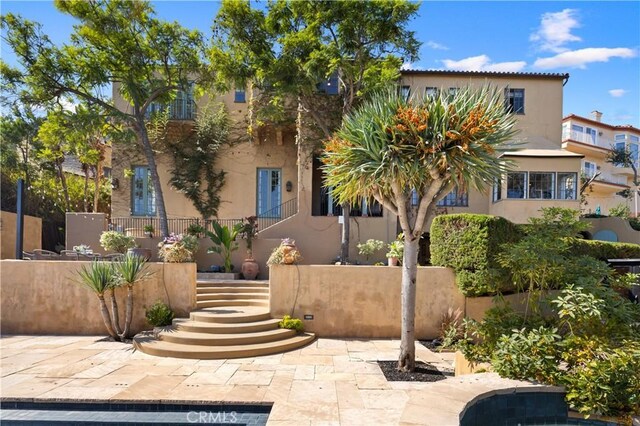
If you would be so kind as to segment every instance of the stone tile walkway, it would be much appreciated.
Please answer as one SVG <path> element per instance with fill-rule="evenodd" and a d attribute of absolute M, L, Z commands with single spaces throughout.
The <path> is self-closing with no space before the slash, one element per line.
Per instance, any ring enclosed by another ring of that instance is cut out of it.
<path fill-rule="evenodd" d="M 0 339 L 0 395 L 4 398 L 28 398 L 39 399 L 184 401 L 189 400 L 220 402 L 274 402 L 268 425 L 458 425 L 459 416 L 468 402 L 480 395 L 502 389 L 525 388 L 530 391 L 543 388 L 528 383 L 502 379 L 491 373 L 453 377 L 434 383 L 386 382 L 376 360 L 397 360 L 399 341 L 386 340 L 319 339 L 309 346 L 283 354 L 253 358 L 222 360 L 192 360 L 154 357 L 133 350 L 131 345 L 99 341 L 100 337 L 76 336 L 5 336 Z M 436 354 L 416 343 L 417 359 L 445 367 L 452 367 L 452 354 Z"/>

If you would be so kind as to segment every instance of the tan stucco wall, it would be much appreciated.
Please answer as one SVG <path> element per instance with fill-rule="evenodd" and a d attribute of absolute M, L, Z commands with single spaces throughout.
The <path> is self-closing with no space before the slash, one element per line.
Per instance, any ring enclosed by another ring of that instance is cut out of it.
<path fill-rule="evenodd" d="M 306 330 L 317 333 L 320 337 L 400 338 L 401 310 L 401 267 L 369 266 L 278 265 L 271 267 L 270 288 L 270 311 L 272 316 L 277 317 L 287 314 L 301 319 L 308 314 L 314 315 L 314 319 L 304 321 Z M 418 271 L 416 303 L 416 338 L 436 338 L 442 315 L 450 308 L 464 309 L 464 298 L 455 285 L 453 271 L 447 268 L 431 267 L 419 267 Z"/>
<path fill-rule="evenodd" d="M 0 215 L 0 234 L 1 244 L 0 259 L 15 259 L 16 229 L 17 214 L 1 210 Z M 31 251 L 42 247 L 42 218 L 24 215 L 23 251 Z"/>
<path fill-rule="evenodd" d="M 71 334 L 84 335 L 107 334 L 100 312 L 98 298 L 88 289 L 75 282 L 78 270 L 90 262 L 66 261 L 28 261 L 4 260 L 0 263 L 2 275 L 1 312 L 1 334 Z M 196 270 L 194 263 L 172 264 L 151 263 L 148 270 L 154 274 L 149 278 L 135 287 L 132 329 L 134 333 L 151 328 L 144 319 L 145 308 L 160 300 L 170 305 L 178 317 L 184 317 L 195 308 L 196 302 L 195 290 Z M 119 290 L 119 307 L 121 322 L 124 318 L 125 300 L 126 290 Z"/>
<path fill-rule="evenodd" d="M 465 76 L 404 74 L 402 78 L 402 84 L 411 86 L 412 93 L 423 93 L 427 87 L 435 87 L 447 90 L 451 87 L 481 87 L 488 83 L 500 89 L 507 87 L 525 89 L 525 114 L 517 115 L 517 127 L 520 131 L 516 138 L 526 143 L 537 144 L 540 137 L 560 146 L 563 96 L 562 79 L 535 78 L 524 76 L 492 76 L 488 78 L 484 76 Z M 526 146 L 529 148 L 537 146 Z"/>
<path fill-rule="evenodd" d="M 640 231 L 633 230 L 628 221 L 617 217 L 608 217 L 606 218 L 582 218 L 581 220 L 590 224 L 591 226 L 589 230 L 592 236 L 601 230 L 609 230 L 614 232 L 618 237 L 618 242 L 640 244 Z"/>
<path fill-rule="evenodd" d="M 107 254 L 100 244 L 100 237 L 102 233 L 108 229 L 107 224 L 107 215 L 103 213 L 66 213 L 66 240 L 65 245 L 67 250 L 72 250 L 74 246 L 84 244 L 90 246 L 94 253 Z"/>

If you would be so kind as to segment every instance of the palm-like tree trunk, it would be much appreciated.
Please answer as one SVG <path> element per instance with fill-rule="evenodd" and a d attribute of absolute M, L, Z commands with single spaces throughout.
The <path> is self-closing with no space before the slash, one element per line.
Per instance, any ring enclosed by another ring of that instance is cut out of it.
<path fill-rule="evenodd" d="M 350 203 L 342 203 L 343 223 L 342 229 L 341 248 L 341 254 L 340 256 L 341 264 L 344 265 L 348 263 L 349 254 L 350 232 Z"/>
<path fill-rule="evenodd" d="M 127 285 L 127 295 L 125 317 L 125 321 L 124 328 L 121 334 L 122 339 L 127 339 L 129 333 L 132 320 L 133 302 L 133 285 Z"/>
<path fill-rule="evenodd" d="M 118 335 L 122 334 L 122 331 L 120 327 L 119 317 L 118 306 L 115 294 L 115 290 L 112 288 L 110 289 L 111 307 L 111 320 L 113 328 Z"/>
<path fill-rule="evenodd" d="M 56 168 L 61 184 L 63 191 L 65 202 L 65 211 L 70 211 L 71 207 L 70 198 L 65 174 L 64 174 L 62 166 L 64 159 L 56 160 Z"/>
<path fill-rule="evenodd" d="M 160 226 L 162 237 L 168 237 L 169 233 L 167 215 L 164 200 L 162 187 L 158 172 L 154 154 L 144 122 L 144 116 L 140 115 L 136 120 L 136 130 L 147 161 L 149 170 L 151 174 L 151 179 L 154 187 L 157 213 L 159 218 Z"/>
<path fill-rule="evenodd" d="M 108 309 L 103 294 L 97 294 L 100 303 L 101 313 L 104 324 L 107 329 L 109 335 L 114 339 L 119 340 L 117 333 L 114 331 Z"/>
<path fill-rule="evenodd" d="M 401 329 L 401 340 L 400 353 L 398 365 L 399 370 L 408 372 L 415 370 L 415 312 L 416 290 L 417 266 L 417 261 L 419 245 L 419 238 L 408 238 L 411 236 L 406 235 L 404 246 L 402 273 L 401 306 L 402 310 Z"/>

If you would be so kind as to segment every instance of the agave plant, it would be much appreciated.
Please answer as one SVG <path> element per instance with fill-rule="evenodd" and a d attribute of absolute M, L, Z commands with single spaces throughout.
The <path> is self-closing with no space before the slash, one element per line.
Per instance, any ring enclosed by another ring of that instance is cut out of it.
<path fill-rule="evenodd" d="M 79 278 L 78 282 L 93 291 L 99 299 L 102 317 L 106 328 L 110 336 L 116 340 L 120 340 L 119 336 L 112 325 L 112 320 L 110 316 L 105 299 L 105 293 L 112 290 L 117 281 L 117 276 L 113 267 L 110 263 L 94 261 L 89 265 L 83 265 L 78 272 Z"/>
<path fill-rule="evenodd" d="M 149 277 L 152 273 L 148 272 L 148 265 L 146 259 L 141 256 L 131 254 L 127 254 L 123 259 L 115 263 L 115 270 L 117 274 L 117 285 L 127 287 L 127 293 L 124 329 L 120 334 L 121 338 L 125 339 L 129 337 L 130 328 L 132 320 L 133 308 L 133 291 L 134 285 Z"/>
<path fill-rule="evenodd" d="M 470 188 L 482 190 L 508 170 L 508 163 L 497 154 L 514 135 L 515 116 L 505 110 L 502 91 L 496 88 L 485 87 L 477 90 L 470 88 L 459 90 L 454 96 L 442 91 L 435 97 L 425 96 L 405 97 L 395 88 L 377 94 L 355 111 L 344 118 L 341 128 L 325 146 L 323 161 L 327 187 L 333 187 L 333 194 L 339 203 L 351 203 L 362 199 L 373 198 L 398 217 L 405 239 L 403 259 L 402 292 L 403 314 L 401 347 L 398 369 L 411 372 L 415 366 L 415 304 L 418 244 L 429 217 L 434 214 L 436 203 L 454 189 L 466 191 Z"/>

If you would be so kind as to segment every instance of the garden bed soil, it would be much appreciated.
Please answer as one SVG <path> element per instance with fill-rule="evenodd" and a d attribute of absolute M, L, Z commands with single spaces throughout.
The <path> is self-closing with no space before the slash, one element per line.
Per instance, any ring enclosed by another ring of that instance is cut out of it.
<path fill-rule="evenodd" d="M 414 372 L 401 372 L 397 370 L 397 361 L 377 361 L 387 381 L 398 381 L 421 382 L 434 382 L 446 379 L 446 377 L 451 377 L 455 375 L 452 370 L 439 369 L 432 365 L 421 361 L 416 361 L 416 366 Z"/>

